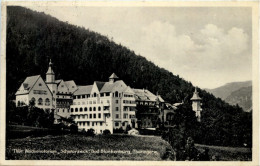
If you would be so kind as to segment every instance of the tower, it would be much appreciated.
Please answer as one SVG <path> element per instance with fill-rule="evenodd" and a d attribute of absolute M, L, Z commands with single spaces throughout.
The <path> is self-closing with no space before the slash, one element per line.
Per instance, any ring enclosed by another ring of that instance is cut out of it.
<path fill-rule="evenodd" d="M 195 92 L 194 90 L 193 96 L 190 100 L 192 101 L 192 108 L 196 115 L 198 121 L 200 122 L 201 120 L 201 110 L 202 112 L 201 104 L 201 100 L 202 100 L 199 96 L 198 92 L 197 91 L 197 87 L 195 87 Z"/>
<path fill-rule="evenodd" d="M 116 80 L 120 77 L 116 76 L 116 74 L 114 72 L 109 78 L 109 83 L 114 83 L 115 81 Z"/>
<path fill-rule="evenodd" d="M 57 84 L 55 82 L 55 75 L 52 68 L 53 64 L 52 63 L 50 58 L 50 60 L 48 70 L 46 74 L 46 83 L 48 87 L 52 93 L 53 100 L 52 98 L 53 107 L 55 110 L 56 106 L 56 98 L 57 88 Z"/>

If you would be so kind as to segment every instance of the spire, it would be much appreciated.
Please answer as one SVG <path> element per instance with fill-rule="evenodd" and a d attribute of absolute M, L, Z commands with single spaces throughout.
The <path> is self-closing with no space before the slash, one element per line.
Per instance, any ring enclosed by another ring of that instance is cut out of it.
<path fill-rule="evenodd" d="M 193 97 L 192 96 L 191 100 L 201 100 L 201 97 L 200 99 L 199 95 L 197 91 L 197 87 L 195 87 L 195 92 L 194 90 Z"/>
<path fill-rule="evenodd" d="M 48 70 L 46 74 L 54 75 L 54 73 L 52 69 L 53 64 L 52 63 L 50 58 L 49 66 Z"/>

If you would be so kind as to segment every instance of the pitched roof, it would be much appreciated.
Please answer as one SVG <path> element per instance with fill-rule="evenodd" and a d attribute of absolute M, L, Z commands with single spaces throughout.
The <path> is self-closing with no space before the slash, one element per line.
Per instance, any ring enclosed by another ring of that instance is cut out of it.
<path fill-rule="evenodd" d="M 148 90 L 144 89 L 133 89 L 134 93 L 135 93 L 135 97 L 137 100 L 148 101 L 157 101 L 158 98 L 159 100 L 159 101 L 163 102 L 165 101 L 161 98 L 162 97 L 158 95 L 158 96 L 155 95 Z"/>
<path fill-rule="evenodd" d="M 16 93 L 16 95 L 26 94 L 30 92 L 30 91 L 33 87 L 36 82 L 40 77 L 40 75 L 35 75 L 37 76 L 31 76 L 26 78 L 24 82 L 22 83 L 20 87 Z"/>
<path fill-rule="evenodd" d="M 74 93 L 74 95 L 81 95 L 86 94 L 90 94 L 92 89 L 93 85 L 89 85 L 85 86 L 78 86 L 78 88 Z"/>
<path fill-rule="evenodd" d="M 126 84 L 121 80 L 119 80 L 113 83 L 107 82 L 105 82 L 105 83 L 101 90 L 100 89 L 100 93 L 109 92 L 110 92 L 114 89 L 113 88 L 121 84 Z M 125 89 L 125 85 L 123 88 Z"/>
<path fill-rule="evenodd" d="M 71 92 L 72 93 L 76 91 L 77 87 L 77 86 L 74 81 L 75 80 L 71 80 L 69 81 L 65 81 L 65 84 L 68 88 L 70 93 Z M 74 86 L 75 86 L 75 89 L 71 87 Z"/>
<path fill-rule="evenodd" d="M 116 78 L 118 79 L 119 78 L 114 72 L 109 78 L 109 79 Z"/>
<path fill-rule="evenodd" d="M 59 85 L 60 84 L 62 80 L 61 79 L 59 80 L 55 80 L 55 82 L 57 85 L 58 87 Z"/>
<path fill-rule="evenodd" d="M 98 90 L 100 91 L 106 82 L 97 81 L 93 82 L 96 83 Z"/>
<path fill-rule="evenodd" d="M 197 88 L 195 88 L 195 90 L 191 99 L 189 100 L 201 100 L 201 97 L 200 99 L 199 95 L 197 91 Z"/>

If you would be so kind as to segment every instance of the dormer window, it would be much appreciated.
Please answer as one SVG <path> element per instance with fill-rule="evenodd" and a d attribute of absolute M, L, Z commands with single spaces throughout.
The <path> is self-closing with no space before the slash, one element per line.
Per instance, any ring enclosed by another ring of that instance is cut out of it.
<path fill-rule="evenodd" d="M 42 86 L 41 82 L 40 84 L 39 82 L 39 86 Z"/>

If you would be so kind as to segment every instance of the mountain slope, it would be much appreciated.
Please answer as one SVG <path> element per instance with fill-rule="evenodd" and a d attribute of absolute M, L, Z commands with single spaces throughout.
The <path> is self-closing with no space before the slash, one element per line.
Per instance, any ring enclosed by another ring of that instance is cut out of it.
<path fill-rule="evenodd" d="M 184 99 L 185 110 L 191 110 L 191 101 L 189 100 L 193 94 L 194 88 L 191 83 L 156 65 L 140 55 L 136 55 L 133 51 L 121 45 L 117 44 L 106 37 L 95 32 L 60 21 L 53 17 L 21 7 L 7 7 L 7 35 L 6 40 L 7 84 L 7 100 L 14 100 L 16 91 L 27 76 L 42 74 L 43 79 L 47 70 L 49 58 L 53 61 L 56 79 L 75 80 L 76 84 L 81 85 L 91 84 L 95 81 L 107 81 L 112 72 L 118 76 L 133 88 L 146 88 L 154 93 L 158 93 L 167 101 L 171 103 L 180 102 Z M 191 132 L 189 132 L 195 139 L 199 143 L 203 143 L 219 145 L 230 144 L 228 145 L 238 146 L 242 145 L 245 140 L 250 144 L 251 136 L 251 114 L 244 113 L 240 107 L 232 106 L 199 88 L 198 89 L 203 105 L 202 119 L 200 124 L 189 124 Z M 193 118 L 196 118 L 193 111 Z"/>
<path fill-rule="evenodd" d="M 245 87 L 252 86 L 252 81 L 246 81 L 244 82 L 236 82 L 228 83 L 220 87 L 213 89 L 204 89 L 207 91 L 211 93 L 215 96 L 220 98 L 224 100 L 233 92 L 240 89 L 240 88 Z"/>
<path fill-rule="evenodd" d="M 213 89 L 207 89 L 205 90 L 211 93 L 215 96 L 218 97 L 232 105 L 236 105 L 237 104 L 241 107 L 242 107 L 244 111 L 250 111 L 250 108 L 252 108 L 252 81 L 247 81 L 243 82 L 234 82 L 226 84 L 223 86 Z"/>
<path fill-rule="evenodd" d="M 248 112 L 252 110 L 252 86 L 247 86 L 249 87 L 243 87 L 235 91 L 234 91 L 225 99 L 228 103 L 232 105 L 236 105 L 237 104 L 243 108 L 243 110 Z"/>

